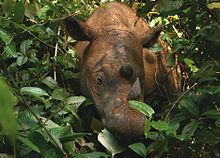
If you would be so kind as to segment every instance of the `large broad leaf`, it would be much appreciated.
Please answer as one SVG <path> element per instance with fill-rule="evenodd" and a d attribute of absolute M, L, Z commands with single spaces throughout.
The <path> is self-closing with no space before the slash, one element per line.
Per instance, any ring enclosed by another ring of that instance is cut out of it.
<path fill-rule="evenodd" d="M 40 3 L 36 1 L 30 1 L 30 2 L 25 4 L 25 16 L 26 16 L 31 19 L 34 19 L 37 15 L 39 13 L 40 7 Z"/>
<path fill-rule="evenodd" d="M 15 105 L 16 101 L 16 99 L 12 94 L 9 88 L 2 78 L 0 78 L 0 113 L 0 125 L 5 133 L 6 134 L 13 140 L 16 137 L 17 133 L 17 123 L 16 121 L 14 112 L 13 107 Z"/>
<path fill-rule="evenodd" d="M 51 149 L 51 148 L 45 152 L 44 155 L 45 155 L 44 158 L 60 158 L 60 157 L 57 153 L 55 149 Z"/>
<path fill-rule="evenodd" d="M 58 84 L 52 77 L 48 76 L 46 77 L 41 81 L 49 87 L 49 88 L 54 89 L 58 87 Z"/>
<path fill-rule="evenodd" d="M 44 90 L 38 87 L 23 87 L 23 89 L 22 87 L 20 91 L 23 95 L 24 94 L 32 96 L 40 96 L 38 97 L 43 96 L 49 96 L 47 92 Z"/>
<path fill-rule="evenodd" d="M 18 1 L 17 2 L 14 9 L 14 12 L 13 16 L 14 14 L 13 20 L 16 22 L 22 22 L 24 18 L 24 11 L 25 7 L 24 9 L 24 4 L 22 0 Z"/>
<path fill-rule="evenodd" d="M 150 118 L 152 118 L 152 116 L 155 112 L 154 111 L 150 106 L 145 103 L 133 100 L 130 100 L 129 102 L 130 106 L 137 110 L 141 112 L 145 115 Z"/>
<path fill-rule="evenodd" d="M 160 120 L 158 121 L 152 121 L 151 123 L 151 127 L 155 128 L 156 129 L 161 132 L 162 131 L 166 131 L 170 130 L 170 127 L 168 123 Z"/>
<path fill-rule="evenodd" d="M 182 131 L 181 139 L 183 140 L 187 140 L 191 138 L 194 134 L 195 131 L 197 130 L 199 123 L 197 120 L 192 119 L 190 123 L 185 126 Z"/>
<path fill-rule="evenodd" d="M 21 43 L 20 47 L 20 51 L 24 54 L 26 54 L 29 49 L 30 49 L 31 45 L 33 42 L 32 40 L 25 40 Z"/>
<path fill-rule="evenodd" d="M 34 128 L 39 128 L 39 125 L 37 120 L 32 113 L 26 110 L 25 111 L 21 111 L 19 114 L 18 119 L 19 125 L 20 125 L 22 130 L 28 130 Z"/>
<path fill-rule="evenodd" d="M 4 11 L 4 12 L 6 15 L 10 15 L 12 13 L 13 7 L 13 0 L 4 0 L 3 5 L 2 3 L 2 7 Z"/>
<path fill-rule="evenodd" d="M 206 119 L 209 119 L 220 120 L 220 112 L 215 109 L 211 109 L 213 110 L 209 110 L 205 112 L 200 116 L 202 116 Z"/>
<path fill-rule="evenodd" d="M 191 97 L 193 96 L 188 95 L 190 96 L 186 96 L 182 98 L 179 102 L 180 109 L 181 108 L 183 108 L 187 110 L 187 112 L 191 113 L 193 116 L 198 116 L 199 112 L 198 106 L 195 104 Z"/>
<path fill-rule="evenodd" d="M 149 132 L 148 134 L 148 138 L 153 140 L 157 140 L 159 138 L 159 134 L 156 132 Z"/>
<path fill-rule="evenodd" d="M 183 4 L 183 0 L 160 0 L 158 3 L 158 8 L 159 12 L 168 12 L 179 9 L 182 5 Z"/>
<path fill-rule="evenodd" d="M 149 132 L 151 128 L 150 124 L 150 120 L 148 119 L 146 119 L 144 126 L 144 133 L 145 137 L 147 137 Z"/>
<path fill-rule="evenodd" d="M 138 154 L 143 157 L 147 157 L 146 156 L 147 151 L 145 145 L 142 143 L 135 143 L 130 145 L 129 146 L 130 150 L 131 149 Z"/>
<path fill-rule="evenodd" d="M 17 61 L 16 61 L 18 66 L 21 66 L 25 64 L 28 60 L 27 56 L 19 52 L 17 54 Z"/>
<path fill-rule="evenodd" d="M 7 57 L 15 57 L 13 58 L 17 57 L 16 48 L 16 47 L 15 43 L 11 43 L 9 44 L 5 47 L 4 48 L 4 52 L 5 52 Z"/>
<path fill-rule="evenodd" d="M 67 105 L 64 107 L 66 108 L 75 116 L 77 117 L 77 111 L 79 107 L 86 99 L 85 97 L 81 96 L 72 96 L 68 98 L 67 99 Z"/>
<path fill-rule="evenodd" d="M 11 42 L 12 38 L 9 34 L 4 31 L 5 30 L 0 29 L 0 39 L 7 45 Z"/>
<path fill-rule="evenodd" d="M 40 153 L 40 151 L 38 147 L 32 142 L 27 138 L 19 136 L 18 139 L 20 141 L 29 147 L 36 152 Z"/>
<path fill-rule="evenodd" d="M 48 150 L 47 143 L 48 140 L 46 135 L 45 137 L 40 130 L 36 131 L 35 131 L 29 134 L 27 138 L 31 143 L 32 144 L 25 144 L 28 145 L 30 148 L 31 146 L 31 149 L 36 151 L 35 147 L 36 148 L 37 146 L 37 150 L 39 150 L 41 154 L 43 154 Z"/>
<path fill-rule="evenodd" d="M 102 130 L 102 132 L 98 134 L 98 139 L 101 144 L 109 151 L 112 155 L 113 156 L 126 150 L 126 147 L 122 146 L 114 136 L 106 129 Z"/>
<path fill-rule="evenodd" d="M 13 156 L 11 155 L 6 154 L 2 153 L 0 153 L 0 158 L 13 158 Z"/>
<path fill-rule="evenodd" d="M 52 98 L 57 100 L 64 101 L 65 97 L 64 89 L 62 88 L 57 88 L 56 90 L 55 88 L 52 94 Z"/>

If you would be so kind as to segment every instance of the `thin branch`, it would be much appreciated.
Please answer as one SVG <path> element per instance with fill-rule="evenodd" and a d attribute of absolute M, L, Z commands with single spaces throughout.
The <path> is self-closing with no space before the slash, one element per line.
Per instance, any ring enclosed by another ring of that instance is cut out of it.
<path fill-rule="evenodd" d="M 187 90 L 177 99 L 168 112 L 165 118 L 165 120 L 166 122 L 170 114 L 173 109 L 177 104 L 183 97 L 184 96 L 193 88 L 199 83 L 195 83 Z"/>
<path fill-rule="evenodd" d="M 58 51 L 59 40 L 57 40 L 55 47 L 54 58 L 56 64 Z M 56 66 L 55 64 L 54 71 L 54 80 L 57 81 L 57 74 L 56 70 Z M 57 35 L 59 37 L 61 29 L 59 25 Z"/>

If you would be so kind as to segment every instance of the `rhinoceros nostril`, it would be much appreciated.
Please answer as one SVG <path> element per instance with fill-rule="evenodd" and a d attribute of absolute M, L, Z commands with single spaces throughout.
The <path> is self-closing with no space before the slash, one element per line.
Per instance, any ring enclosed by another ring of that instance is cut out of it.
<path fill-rule="evenodd" d="M 120 74 L 123 78 L 130 79 L 131 78 L 133 74 L 133 70 L 130 64 L 123 64 L 120 69 Z"/>

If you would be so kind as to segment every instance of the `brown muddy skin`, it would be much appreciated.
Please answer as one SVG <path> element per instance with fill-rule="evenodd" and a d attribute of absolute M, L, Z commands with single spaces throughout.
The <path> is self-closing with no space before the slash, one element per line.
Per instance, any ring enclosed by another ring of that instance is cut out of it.
<path fill-rule="evenodd" d="M 89 18 L 86 22 L 86 24 L 73 18 L 69 17 L 65 19 L 65 22 L 70 35 L 79 41 L 76 46 L 77 54 L 79 58 L 79 65 L 81 72 L 81 87 L 83 94 L 92 99 L 98 111 L 103 123 L 108 129 L 114 133 L 128 137 L 138 137 L 143 135 L 144 129 L 145 116 L 143 114 L 129 106 L 128 100 L 132 99 L 143 100 L 144 94 L 149 94 L 158 87 L 158 82 L 166 77 L 169 83 L 167 87 L 168 91 L 178 91 L 180 86 L 178 81 L 179 77 L 172 73 L 167 77 L 169 69 L 165 67 L 165 58 L 161 55 L 149 53 L 148 50 L 143 48 L 143 46 L 155 40 L 161 31 L 162 27 L 151 29 L 141 18 L 137 17 L 135 12 L 124 4 L 116 2 L 111 2 L 97 9 Z"/>

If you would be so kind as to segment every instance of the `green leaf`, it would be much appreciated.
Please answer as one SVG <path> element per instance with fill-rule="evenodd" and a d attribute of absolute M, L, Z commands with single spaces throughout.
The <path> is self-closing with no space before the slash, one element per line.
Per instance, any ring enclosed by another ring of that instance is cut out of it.
<path fill-rule="evenodd" d="M 38 14 L 40 9 L 40 5 L 39 2 L 35 1 L 30 1 L 30 3 L 26 3 L 25 6 L 25 14 L 24 12 L 25 16 L 26 16 L 31 19 L 34 19 L 37 15 Z"/>
<path fill-rule="evenodd" d="M 32 96 L 49 96 L 47 92 L 44 90 L 38 87 L 25 87 L 21 88 L 20 92 L 23 94 L 29 95 Z"/>
<path fill-rule="evenodd" d="M 215 109 L 211 109 L 213 110 L 209 110 L 203 113 L 202 116 L 220 116 L 220 112 Z"/>
<path fill-rule="evenodd" d="M 192 119 L 190 123 L 185 126 L 182 131 L 182 135 L 181 136 L 182 140 L 187 140 L 191 138 L 194 134 L 194 133 L 197 129 L 199 124 L 197 120 Z"/>
<path fill-rule="evenodd" d="M 57 88 L 56 90 L 55 88 L 52 94 L 52 98 L 57 100 L 64 101 L 65 97 L 64 89 L 62 88 Z"/>
<path fill-rule="evenodd" d="M 150 124 L 150 120 L 148 119 L 146 119 L 144 126 L 144 134 L 147 139 L 147 137 L 149 132 L 151 128 Z"/>
<path fill-rule="evenodd" d="M 156 132 L 149 132 L 148 134 L 148 138 L 152 140 L 157 140 L 159 138 L 159 134 Z"/>
<path fill-rule="evenodd" d="M 52 77 L 48 76 L 46 77 L 41 81 L 49 87 L 49 88 L 54 89 L 58 87 L 58 84 L 57 83 Z"/>
<path fill-rule="evenodd" d="M 151 46 L 149 49 L 150 52 L 155 52 L 153 53 L 159 52 L 164 48 L 160 45 L 161 44 L 155 43 L 152 48 Z"/>
<path fill-rule="evenodd" d="M 40 153 L 40 151 L 38 147 L 32 142 L 27 138 L 26 138 L 19 136 L 17 139 L 28 146 L 33 150 L 36 152 Z"/>
<path fill-rule="evenodd" d="M 209 110 L 205 112 L 200 116 L 202 116 L 206 119 L 209 119 L 220 120 L 220 112 L 215 109 L 211 109 L 213 110 Z"/>
<path fill-rule="evenodd" d="M 67 99 L 67 104 L 70 105 L 80 106 L 86 99 L 84 96 L 72 96 Z"/>
<path fill-rule="evenodd" d="M 112 135 L 107 129 L 103 129 L 105 130 L 102 130 L 102 132 L 98 134 L 98 140 L 112 155 L 114 158 L 114 154 L 115 155 L 124 151 L 125 149 L 126 151 L 126 147 L 122 146 L 114 136 L 115 135 Z"/>
<path fill-rule="evenodd" d="M 24 4 L 22 0 L 21 0 L 17 2 L 14 9 L 14 15 L 13 20 L 16 22 L 22 22 L 24 18 L 24 11 L 25 7 L 24 9 Z"/>
<path fill-rule="evenodd" d="M 0 158 L 13 158 L 13 156 L 11 155 L 6 154 L 2 153 L 0 153 Z"/>
<path fill-rule="evenodd" d="M 183 0 L 162 0 L 158 1 L 158 8 L 159 12 L 167 12 L 172 11 L 178 9 L 182 6 L 183 2 Z"/>
<path fill-rule="evenodd" d="M 0 31 L 0 38 L 5 44 L 6 45 L 10 44 L 11 40 L 12 42 L 12 37 L 7 33 L 3 30 L 1 28 Z"/>
<path fill-rule="evenodd" d="M 18 66 L 20 66 L 24 65 L 27 61 L 28 60 L 27 56 L 25 56 L 21 53 L 17 53 L 17 61 L 16 62 Z"/>
<path fill-rule="evenodd" d="M 75 157 L 77 158 L 110 158 L 110 155 L 107 154 L 103 152 L 90 152 L 92 153 L 80 154 Z"/>
<path fill-rule="evenodd" d="M 55 149 L 51 149 L 47 150 L 44 154 L 45 155 L 44 158 L 60 158 L 60 157 L 57 153 Z"/>
<path fill-rule="evenodd" d="M 28 140 L 37 147 L 41 154 L 44 154 L 48 149 L 47 144 L 48 138 L 47 140 L 48 135 L 46 135 L 44 136 L 40 130 L 39 131 L 35 131 L 29 134 L 28 136 Z M 30 148 L 31 147 L 32 150 L 33 148 L 33 146 L 30 146 L 27 144 Z"/>
<path fill-rule="evenodd" d="M 27 54 L 27 51 L 30 49 L 31 45 L 32 43 L 33 45 L 33 41 L 31 40 L 26 40 L 22 42 L 20 46 L 20 50 L 23 54 Z"/>
<path fill-rule="evenodd" d="M 15 44 L 13 43 L 8 44 L 5 48 L 4 46 L 4 51 L 8 57 L 15 57 L 13 58 L 17 57 L 16 48 Z"/>
<path fill-rule="evenodd" d="M 184 58 L 184 63 L 189 67 L 192 72 L 197 72 L 199 69 L 193 64 L 195 64 L 194 61 L 188 58 Z"/>
<path fill-rule="evenodd" d="M 211 95 L 213 95 L 219 93 L 220 93 L 220 86 L 216 85 L 212 86 L 209 86 L 205 87 L 205 92 Z"/>
<path fill-rule="evenodd" d="M 4 11 L 4 12 L 7 16 L 11 14 L 13 9 L 13 0 L 4 0 L 3 5 L 2 3 L 2 7 Z"/>
<path fill-rule="evenodd" d="M 194 102 L 191 97 L 193 96 L 185 96 L 187 97 L 183 97 L 179 102 L 179 105 L 180 107 L 185 109 L 194 116 L 198 116 L 199 114 L 199 110 L 197 106 Z"/>
<path fill-rule="evenodd" d="M 66 108 L 75 116 L 77 117 L 77 111 L 79 107 L 86 99 L 85 97 L 81 96 L 70 96 L 72 97 L 68 97 L 67 100 L 67 105 L 64 107 Z"/>
<path fill-rule="evenodd" d="M 160 120 L 158 121 L 152 121 L 151 123 L 151 127 L 155 128 L 156 129 L 161 132 L 162 131 L 166 131 L 170 130 L 170 127 L 168 123 Z"/>
<path fill-rule="evenodd" d="M 16 102 L 16 99 L 12 94 L 10 90 L 10 89 L 2 78 L 0 78 L 0 114 L 0 124 L 2 128 L 5 133 L 10 139 L 14 140 L 17 135 L 17 123 L 15 117 L 14 111 L 13 108 Z"/>
<path fill-rule="evenodd" d="M 21 126 L 21 129 L 24 130 L 28 130 L 32 128 L 36 128 L 39 127 L 38 121 L 36 119 L 31 112 L 30 112 L 26 110 L 24 111 L 19 112 L 18 121 Z"/>
<path fill-rule="evenodd" d="M 47 127 L 49 129 L 57 128 L 60 127 L 60 126 L 51 120 L 48 120 L 47 118 L 40 116 L 42 117 L 38 117 L 42 120 L 43 123 L 44 121 L 45 127 Z"/>
<path fill-rule="evenodd" d="M 130 100 L 129 103 L 131 107 L 141 112 L 145 115 L 151 119 L 153 114 L 155 113 L 153 109 L 148 105 L 145 103 L 133 100 Z"/>
<path fill-rule="evenodd" d="M 47 13 L 50 9 L 51 8 L 47 5 L 45 5 L 45 6 L 41 8 L 38 14 L 38 18 L 44 20 L 48 19 L 47 18 Z"/>
<path fill-rule="evenodd" d="M 146 156 L 147 151 L 145 145 L 141 143 L 135 143 L 130 145 L 129 146 L 130 150 L 131 149 L 138 154 L 143 157 L 147 157 Z"/>

